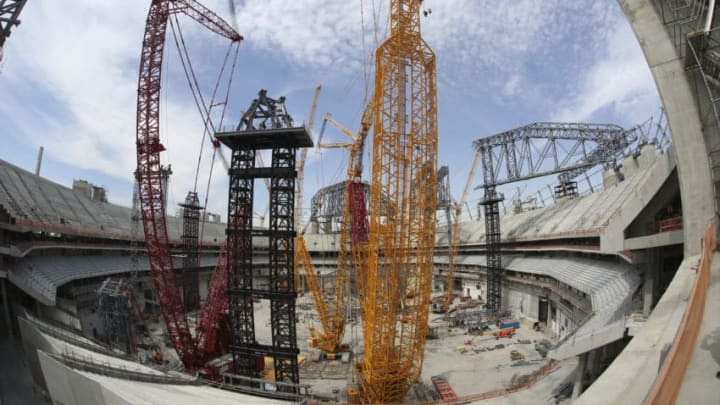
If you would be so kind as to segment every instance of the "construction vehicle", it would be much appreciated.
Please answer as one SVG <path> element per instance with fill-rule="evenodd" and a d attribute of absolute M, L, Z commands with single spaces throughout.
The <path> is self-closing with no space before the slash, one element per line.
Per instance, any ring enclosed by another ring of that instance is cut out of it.
<path fill-rule="evenodd" d="M 354 134 L 330 118 L 328 113 L 324 117 L 323 130 L 328 121 L 344 134 L 351 138 L 352 142 L 322 144 L 323 129 L 318 137 L 318 148 L 349 148 L 349 156 L 345 194 L 341 224 L 339 253 L 335 276 L 335 286 L 333 300 L 332 317 L 323 297 L 319 282 L 303 240 L 296 242 L 296 253 L 303 267 L 319 316 L 322 330 L 310 327 L 311 345 L 326 352 L 326 359 L 331 360 L 337 358 L 337 352 L 348 350 L 342 344 L 347 316 L 349 293 L 348 281 L 352 270 L 358 275 L 362 271 L 368 237 L 367 214 L 364 189 L 361 179 L 363 168 L 363 150 L 372 120 L 372 107 L 367 105 L 364 110 L 358 134 Z"/>
<path fill-rule="evenodd" d="M 222 374 L 234 371 L 234 362 L 231 352 L 222 356 L 207 362 L 199 372 L 200 377 L 210 380 L 217 381 L 222 378 Z"/>
<path fill-rule="evenodd" d="M 513 361 L 520 360 L 524 360 L 525 358 L 525 356 L 520 352 L 516 350 L 512 350 L 510 353 L 511 359 Z"/>
<path fill-rule="evenodd" d="M 364 354 L 361 362 L 356 365 L 363 401 L 369 403 L 402 402 L 410 388 L 418 380 L 422 368 L 425 340 L 427 335 L 434 248 L 437 196 L 437 90 L 435 56 L 422 38 L 420 30 L 421 0 L 390 0 L 390 35 L 377 49 L 375 55 L 375 79 L 372 105 L 374 122 L 369 232 L 367 248 L 367 266 L 358 275 L 363 322 Z"/>
<path fill-rule="evenodd" d="M 218 322 L 222 320 L 223 309 L 227 307 L 227 299 L 215 298 L 207 300 L 201 311 L 200 325 L 195 336 L 191 333 L 183 306 L 170 252 L 166 219 L 166 191 L 162 180 L 160 155 L 165 149 L 160 139 L 160 112 L 161 78 L 165 40 L 168 24 L 172 28 L 174 38 L 176 32 L 175 21 L 177 14 L 184 14 L 207 28 L 231 41 L 231 46 L 237 46 L 243 38 L 236 30 L 214 13 L 194 0 L 152 0 L 148 14 L 142 46 L 137 96 L 137 134 L 136 138 L 137 158 L 136 176 L 139 188 L 139 204 L 153 283 L 161 307 L 161 311 L 171 342 L 186 370 L 199 370 L 207 360 L 220 356 L 226 343 L 217 344 L 221 337 L 218 333 L 224 328 Z M 219 284 L 228 268 L 220 259 L 211 278 L 211 284 Z M 204 117 L 206 132 L 211 124 L 207 105 L 203 104 L 198 108 L 208 114 Z M 210 293 L 217 295 L 225 293 L 224 289 Z M 179 52 L 182 45 L 175 38 Z M 183 41 L 182 48 L 187 52 Z"/>
<path fill-rule="evenodd" d="M 495 336 L 496 340 L 498 340 L 502 338 L 511 338 L 516 332 L 516 328 L 514 327 L 507 327 L 509 328 L 502 329 L 492 334 Z"/>

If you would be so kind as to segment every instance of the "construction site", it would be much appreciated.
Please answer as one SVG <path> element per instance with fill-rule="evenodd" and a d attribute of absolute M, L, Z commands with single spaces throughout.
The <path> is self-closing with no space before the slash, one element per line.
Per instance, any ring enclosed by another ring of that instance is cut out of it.
<path fill-rule="evenodd" d="M 33 168 L 0 154 L 0 404 L 192 404 L 196 403 L 499 404 L 633 404 L 712 403 L 720 397 L 720 263 L 716 256 L 720 194 L 720 34 L 713 0 L 618 0 L 646 59 L 662 104 L 658 114 L 626 127 L 611 123 L 541 121 L 453 140 L 439 130 L 438 61 L 420 26 L 432 17 L 431 0 L 387 0 L 387 27 L 364 65 L 367 92 L 356 129 L 349 129 L 318 106 L 324 84 L 314 83 L 311 99 L 292 99 L 259 82 L 252 97 L 231 105 L 232 82 L 244 80 L 237 54 L 254 33 L 244 32 L 233 1 L 224 9 L 212 10 L 196 0 L 145 0 L 149 7 L 139 53 L 133 138 L 132 201 L 122 205 L 109 201 L 114 192 L 90 179 L 62 185 L 43 172 L 43 146 Z M 187 143 L 167 140 L 173 108 L 163 107 L 167 55 L 177 50 L 175 71 L 189 88 L 204 131 Z M 190 37 L 202 32 L 226 48 L 217 78 L 195 68 Z M 0 0 L 0 51 L 22 33 L 23 10 L 36 0 Z M 454 142 L 473 152 L 468 172 L 455 173 L 438 151 Z M 340 181 L 326 181 L 308 168 L 319 150 L 343 156 L 329 171 L 339 172 Z M 170 184 L 190 184 L 180 203 L 169 203 Z M 185 171 L 170 153 L 198 156 L 195 167 Z M 222 178 L 223 192 L 208 195 L 216 179 Z M 306 186 L 308 177 L 320 178 L 315 189 Z M 175 183 L 180 175 L 191 172 L 194 177 Z M 292 118 L 309 110 L 304 123 Z"/>

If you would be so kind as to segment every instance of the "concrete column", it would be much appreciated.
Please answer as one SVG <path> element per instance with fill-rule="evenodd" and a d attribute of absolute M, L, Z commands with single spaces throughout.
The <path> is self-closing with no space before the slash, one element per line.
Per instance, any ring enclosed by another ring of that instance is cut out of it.
<path fill-rule="evenodd" d="M 3 305 L 5 322 L 7 326 L 8 331 L 10 338 L 14 337 L 14 333 L 13 333 L 10 314 L 9 309 L 9 302 L 7 296 L 7 292 L 6 285 L 7 279 L 5 278 L 0 279 L 0 284 L 2 291 L 1 291 L 3 299 Z"/>
<path fill-rule="evenodd" d="M 575 373 L 572 397 L 572 401 L 576 400 L 582 392 L 583 387 L 583 383 L 588 357 L 588 353 L 584 353 L 578 356 L 579 360 Z"/>
<path fill-rule="evenodd" d="M 645 317 L 649 316 L 653 305 L 654 295 L 654 290 L 656 267 L 655 269 L 656 264 L 654 260 L 652 260 L 645 264 L 644 278 L 643 293 L 643 314 Z"/>
<path fill-rule="evenodd" d="M 665 27 L 651 0 L 618 0 L 640 44 L 653 76 L 666 113 L 677 157 L 677 168 L 679 178 L 683 211 L 684 249 L 686 256 L 700 254 L 700 240 L 707 222 L 715 213 L 713 188 L 708 155 L 695 94 L 692 88 L 683 64 Z"/>
<path fill-rule="evenodd" d="M 586 370 L 588 370 L 591 377 L 593 381 L 600 375 L 600 367 L 602 362 L 605 358 L 605 348 L 608 346 L 602 346 L 604 347 L 597 348 L 589 352 L 587 361 L 586 366 Z"/>

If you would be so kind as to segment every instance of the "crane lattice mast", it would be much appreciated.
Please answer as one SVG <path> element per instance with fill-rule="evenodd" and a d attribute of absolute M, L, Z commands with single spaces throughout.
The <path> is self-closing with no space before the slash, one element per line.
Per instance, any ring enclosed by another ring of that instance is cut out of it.
<path fill-rule="evenodd" d="M 365 292 L 362 297 L 364 332 L 364 357 L 359 367 L 363 400 L 370 403 L 401 402 L 410 388 L 417 380 L 421 372 L 428 317 L 433 260 L 437 195 L 437 118 L 436 67 L 434 54 L 422 38 L 420 28 L 420 0 L 390 0 L 390 36 L 376 51 L 376 71 L 373 103 L 374 124 L 368 265 L 365 275 Z"/>

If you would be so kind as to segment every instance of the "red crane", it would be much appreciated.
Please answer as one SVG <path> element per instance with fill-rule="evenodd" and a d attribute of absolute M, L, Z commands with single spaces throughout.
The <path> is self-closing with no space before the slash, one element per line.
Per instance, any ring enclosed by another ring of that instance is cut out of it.
<path fill-rule="evenodd" d="M 166 220 L 166 210 L 162 182 L 160 153 L 165 150 L 159 138 L 159 118 L 162 60 L 169 17 L 173 14 L 185 14 L 210 30 L 234 42 L 244 39 L 231 26 L 214 13 L 194 0 L 152 0 L 147 18 L 141 53 L 137 98 L 137 169 L 136 174 L 139 187 L 139 200 L 148 254 L 154 286 L 161 307 L 161 311 L 172 343 L 186 369 L 195 370 L 202 366 L 210 354 L 202 347 L 198 347 L 198 340 L 207 343 L 208 339 L 194 339 L 188 325 L 171 259 Z M 217 317 L 222 310 L 222 303 L 208 298 L 202 312 L 205 319 L 199 323 L 206 326 L 200 329 L 201 334 L 213 333 L 206 323 L 208 318 Z M 220 277 L 223 270 L 222 257 L 212 278 Z"/>

